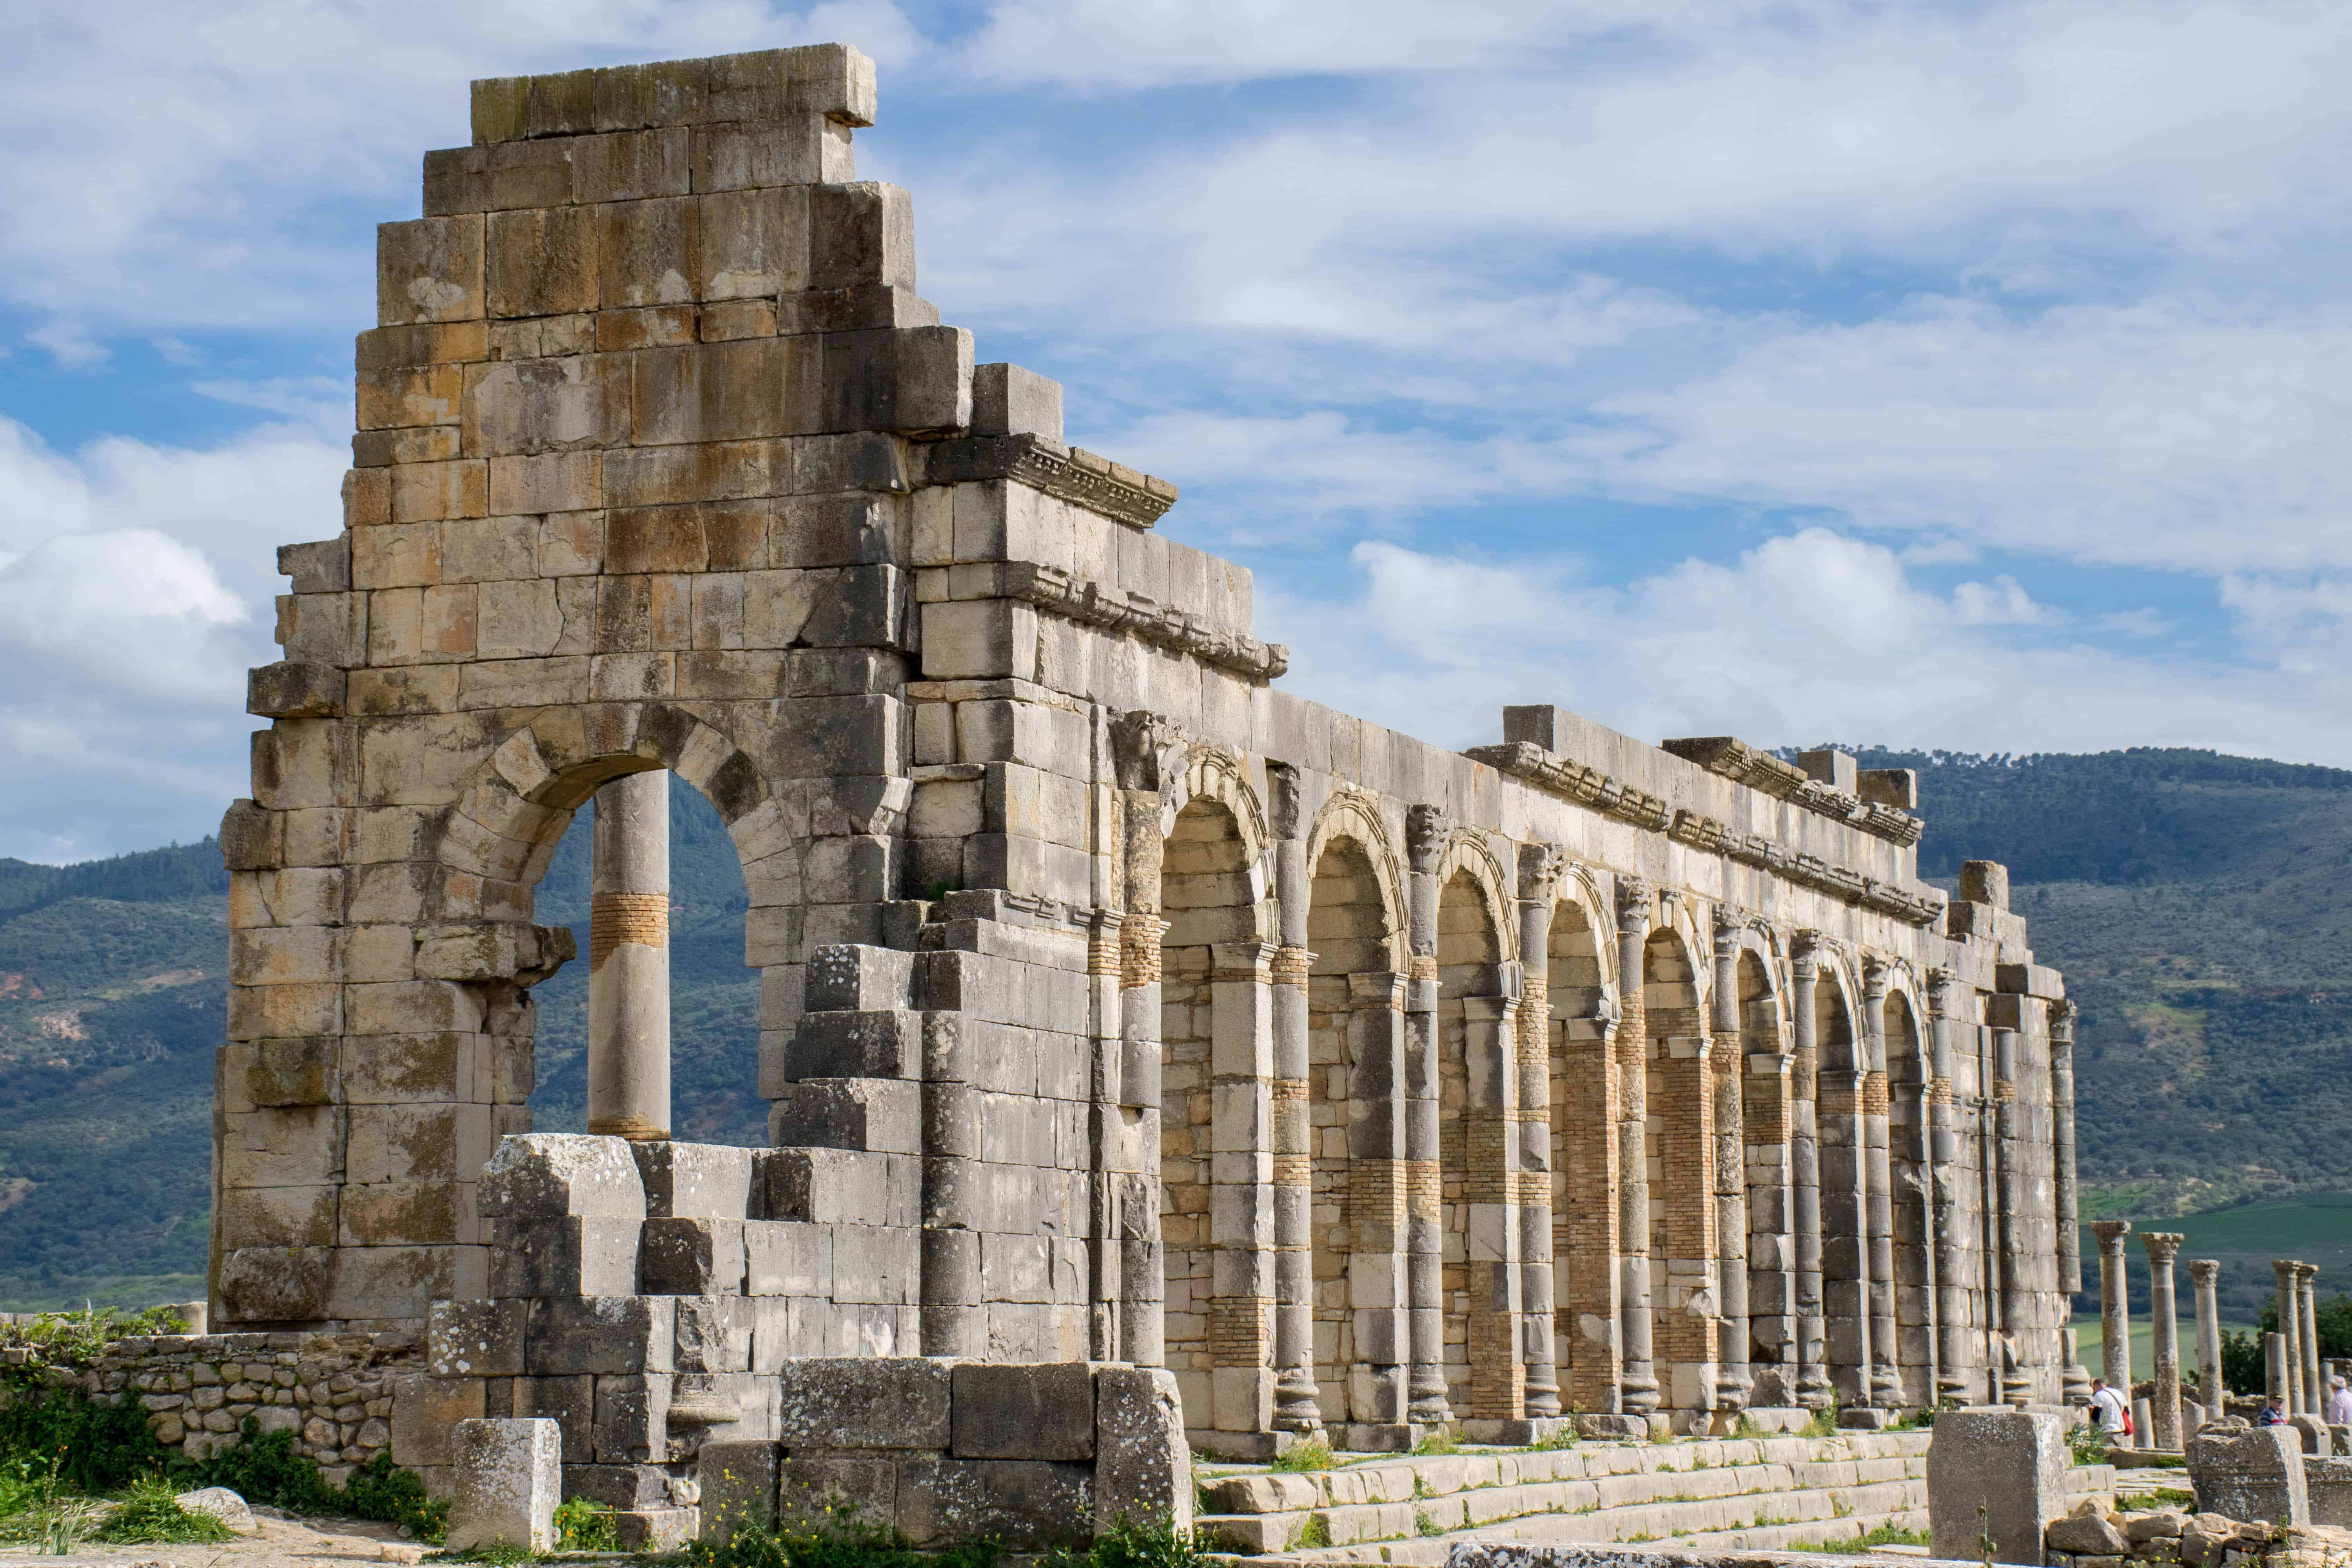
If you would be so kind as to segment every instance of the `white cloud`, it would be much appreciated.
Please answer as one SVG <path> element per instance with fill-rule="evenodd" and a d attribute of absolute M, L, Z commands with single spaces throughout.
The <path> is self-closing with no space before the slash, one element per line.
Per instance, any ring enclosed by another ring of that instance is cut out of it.
<path fill-rule="evenodd" d="M 12 678 L 0 685 L 0 771 L 9 781 L 0 854 L 50 860 L 86 858 L 209 832 L 226 800 L 245 792 L 244 671 L 273 658 L 274 546 L 280 542 L 331 536 L 339 528 L 337 489 L 345 457 L 318 434 L 295 426 L 263 426 L 211 449 L 173 448 L 112 437 L 62 455 L 15 422 L 0 418 L 0 660 Z"/>
<path fill-rule="evenodd" d="M 1894 551 L 1822 528 L 1770 540 L 1727 564 L 1692 560 L 1618 588 L 1586 582 L 1570 568 L 1545 559 L 1474 561 L 1368 542 L 1352 551 L 1358 590 L 1343 598 L 1309 600 L 1260 583 L 1261 628 L 1291 643 L 1296 665 L 1286 684 L 1304 695 L 1453 746 L 1496 739 L 1504 704 L 1544 701 L 1570 707 L 1643 740 L 1729 731 L 1766 745 L 1825 738 L 1991 751 L 2088 751 L 2125 745 L 2196 745 L 2294 760 L 2352 763 L 2352 686 L 2327 666 L 2218 665 L 2123 655 L 2056 638 L 2044 627 L 1988 623 L 1963 603 L 1913 584 Z M 2337 597 L 2327 612 L 2352 611 L 2352 597 Z"/>

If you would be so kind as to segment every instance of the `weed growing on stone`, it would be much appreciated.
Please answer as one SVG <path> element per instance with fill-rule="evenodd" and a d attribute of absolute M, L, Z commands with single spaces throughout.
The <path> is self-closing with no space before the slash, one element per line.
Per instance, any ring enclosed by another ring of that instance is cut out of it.
<path fill-rule="evenodd" d="M 1308 1473 L 1332 1468 L 1338 1461 L 1326 1438 L 1316 1436 L 1296 1443 L 1266 1464 L 1268 1471 L 1292 1473 Z"/>
<path fill-rule="evenodd" d="M 1415 1524 L 1418 1534 L 1425 1538 L 1439 1536 L 1444 1533 L 1444 1528 L 1429 1510 L 1418 1508 L 1415 1511 Z"/>
<path fill-rule="evenodd" d="M 1816 1411 L 1798 1435 L 1809 1438 L 1823 1438 L 1835 1436 L 1837 1431 L 1838 1407 L 1834 1400 L 1831 1405 Z"/>
<path fill-rule="evenodd" d="M 562 1502 L 554 1511 L 553 1521 L 558 1531 L 558 1550 L 567 1552 L 619 1551 L 620 1545 L 612 1509 L 585 1497 L 576 1497 Z"/>
<path fill-rule="evenodd" d="M 1564 1428 L 1549 1436 L 1526 1446 L 1526 1451 L 1534 1452 L 1559 1451 L 1573 1448 L 1579 1440 L 1572 1428 Z"/>
<path fill-rule="evenodd" d="M 1433 1499 L 1437 1495 L 1429 1486 L 1425 1479 L 1418 1473 L 1414 1473 L 1412 1496 L 1417 1500 L 1426 1500 Z"/>
<path fill-rule="evenodd" d="M 858 1521 L 853 1513 L 831 1518 L 819 1526 L 792 1523 L 763 1529 L 738 1529 L 723 1542 L 706 1536 L 688 1544 L 684 1559 L 695 1568 L 993 1568 L 1003 1556 L 1003 1546 L 992 1537 L 963 1541 L 929 1553 L 919 1552 L 907 1538 L 888 1527 Z M 1101 1567 L 1092 1553 L 1055 1553 L 1044 1561 L 1052 1568 Z M 1158 1568 L 1139 1559 L 1120 1568 Z"/>
<path fill-rule="evenodd" d="M 1885 1545 L 1905 1545 L 1924 1546 L 1929 1543 L 1928 1532 L 1883 1524 L 1852 1537 L 1826 1542 L 1793 1542 L 1782 1550 L 1801 1552 L 1846 1554 L 1863 1553 Z"/>
<path fill-rule="evenodd" d="M 96 1541 L 130 1543 L 220 1543 L 236 1539 L 236 1532 L 213 1514 L 186 1510 L 177 1503 L 174 1486 L 157 1476 L 134 1481 L 126 1498 L 110 1511 L 90 1538 Z"/>
<path fill-rule="evenodd" d="M 2121 1495 L 2116 1499 L 2116 1508 L 2124 1512 L 2150 1511 L 2176 1507 L 2192 1512 L 2196 1510 L 2195 1492 L 2185 1489 L 2159 1488 L 2151 1491 Z"/>
<path fill-rule="evenodd" d="M 1748 1415 L 1742 1412 L 1735 1426 L 1734 1436 L 1740 1439 L 1761 1439 L 1770 1436 Z"/>
<path fill-rule="evenodd" d="M 1290 1534 L 1286 1543 L 1286 1551 L 1322 1549 L 1333 1545 L 1328 1517 L 1320 1513 L 1310 1513 Z"/>
<path fill-rule="evenodd" d="M 1417 1457 L 1444 1456 L 1458 1452 L 1458 1439 L 1451 1427 L 1441 1426 L 1431 1429 L 1411 1452 Z"/>

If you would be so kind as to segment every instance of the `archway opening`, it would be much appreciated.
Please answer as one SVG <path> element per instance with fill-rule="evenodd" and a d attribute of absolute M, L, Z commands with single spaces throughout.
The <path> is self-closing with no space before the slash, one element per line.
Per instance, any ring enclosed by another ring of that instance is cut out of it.
<path fill-rule="evenodd" d="M 1618 1379 L 1617 1208 L 1609 1197 L 1616 1189 L 1616 1084 L 1601 949 L 1583 906 L 1565 897 L 1554 905 L 1544 955 L 1548 991 L 1555 1301 L 1554 1343 L 1563 1406 L 1593 1412 L 1613 1411 Z"/>
<path fill-rule="evenodd" d="M 1358 1300 L 1351 1278 L 1360 1257 L 1386 1263 L 1400 1243 L 1399 1223 L 1371 1199 L 1394 1185 L 1387 1165 L 1365 1172 L 1372 1185 L 1359 1195 L 1354 1180 L 1356 1160 L 1393 1163 L 1396 1155 L 1376 1139 L 1388 1123 L 1386 1095 L 1395 1042 L 1390 992 L 1393 984 L 1392 921 L 1370 852 L 1354 837 L 1334 837 L 1311 868 L 1307 943 L 1314 954 L 1307 984 L 1311 1178 L 1310 1232 L 1314 1356 L 1321 1414 L 1328 1424 L 1394 1418 L 1374 1406 L 1369 1385 L 1363 1390 L 1366 1409 L 1357 1409 L 1356 1369 L 1370 1377 L 1371 1342 L 1381 1302 Z M 1364 1290 L 1378 1283 L 1378 1271 L 1368 1269 Z M 1357 1150 L 1359 1132 L 1371 1146 Z M 1389 1306 L 1389 1333 L 1397 1302 Z"/>
<path fill-rule="evenodd" d="M 1931 1401 L 1934 1390 L 1933 1268 L 1929 1208 L 1930 1152 L 1927 1144 L 1927 1075 L 1918 1022 L 1908 995 L 1897 990 L 1886 996 L 1883 1014 L 1889 1094 L 1888 1128 L 1896 1352 L 1906 1403 Z"/>
<path fill-rule="evenodd" d="M 1748 1359 L 1754 1383 L 1750 1402 L 1759 1406 L 1793 1405 L 1797 1381 L 1796 1349 L 1793 1170 L 1791 1151 L 1790 1066 L 1771 973 L 1760 953 L 1743 950 L 1737 963 L 1738 1036 L 1736 1048 L 1742 1054 L 1742 1149 L 1748 1226 Z"/>
<path fill-rule="evenodd" d="M 1491 1137 L 1500 1132 L 1499 1114 L 1475 1094 L 1471 1070 L 1474 1049 L 1491 1055 L 1500 1009 L 1501 941 L 1477 883 L 1467 869 L 1460 869 L 1441 888 L 1436 934 L 1440 1196 L 1442 1234 L 1443 1371 L 1450 1405 L 1458 1415 L 1475 1410 L 1471 1316 L 1493 1294 L 1488 1274 L 1500 1266 L 1494 1247 L 1473 1235 L 1475 1200 L 1487 1196 L 1474 1189 L 1474 1164 L 1484 1150 L 1473 1148 L 1482 1132 Z"/>
<path fill-rule="evenodd" d="M 673 776 L 667 794 L 668 860 L 667 963 L 669 988 L 671 1134 L 677 1141 L 749 1146 L 767 1145 L 769 1102 L 759 1093 L 761 971 L 747 965 L 744 937 L 748 899 L 738 851 L 719 812 L 699 792 Z M 596 802 L 593 797 L 576 810 L 534 891 L 535 921 L 572 929 L 578 957 L 528 993 L 536 1016 L 534 1086 L 529 1101 L 534 1131 L 573 1133 L 587 1130 L 588 1007 L 592 963 L 591 890 Z"/>
<path fill-rule="evenodd" d="M 1648 1037 L 1645 1061 L 1648 1247 L 1654 1370 L 1664 1403 L 1677 1409 L 1709 1409 L 1715 1400 L 1715 1205 L 1712 1188 L 1713 1091 L 1696 964 L 1681 935 L 1670 927 L 1650 931 L 1643 951 L 1643 999 Z"/>
<path fill-rule="evenodd" d="M 1839 971 L 1824 962 L 1816 993 L 1817 1087 L 1816 1091 L 1825 1366 L 1843 1405 L 1869 1404 L 1869 1279 L 1864 1184 L 1866 1154 L 1863 1114 L 1864 1068 L 1853 1009 Z"/>

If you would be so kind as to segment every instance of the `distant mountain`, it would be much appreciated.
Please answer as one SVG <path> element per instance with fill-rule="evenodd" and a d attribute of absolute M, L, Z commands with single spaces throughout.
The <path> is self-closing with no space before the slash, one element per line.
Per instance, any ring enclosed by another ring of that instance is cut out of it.
<path fill-rule="evenodd" d="M 2062 966 L 2084 1013 L 2078 1033 L 2078 1109 L 2085 1212 L 2149 1218 L 2257 1200 L 2268 1205 L 2352 1187 L 2352 772 L 2171 750 L 1999 758 L 1860 748 L 1864 766 L 1917 768 L 1923 787 L 1922 873 L 1948 884 L 1963 858 L 2004 860 L 2041 960 Z M 0 859 L 0 1309 L 69 1302 L 182 1299 L 200 1288 L 205 1245 L 212 1058 L 224 1026 L 226 879 L 209 840 L 62 868 Z M 758 977 L 742 964 L 743 887 L 717 813 L 688 787 L 672 791 L 674 1110 L 680 1134 L 709 1142 L 763 1143 L 765 1106 L 756 1092 Z M 586 968 L 574 963 L 539 990 L 537 1125 L 552 1131 L 582 1125 Z M 586 951 L 588 813 L 581 814 L 538 890 L 541 921 L 572 925 Z"/>

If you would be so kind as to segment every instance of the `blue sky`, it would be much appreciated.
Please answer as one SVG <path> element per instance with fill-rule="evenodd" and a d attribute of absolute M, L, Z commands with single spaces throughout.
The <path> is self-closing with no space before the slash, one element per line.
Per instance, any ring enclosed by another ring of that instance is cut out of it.
<path fill-rule="evenodd" d="M 1011 0 L 992 5 L 547 3 L 118 5 L 93 0 L 17 30 L 0 78 L 0 854 L 67 860 L 203 834 L 244 784 L 243 668 L 270 658 L 275 544 L 331 534 L 350 426 L 350 336 L 373 323 L 373 224 L 415 214 L 419 154 L 466 141 L 469 78 L 838 38 L 881 62 L 881 115 L 858 139 L 859 173 L 914 191 L 923 289 L 980 347 L 1065 380 L 1072 438 L 1184 487 L 1164 529 L 1257 569 L 1260 634 L 1294 645 L 1293 689 L 1455 745 L 1493 738 L 1505 701 L 1558 700 L 1643 737 L 1731 731 L 1765 744 L 1837 738 L 2010 752 L 2178 743 L 2350 766 L 2352 287 L 2344 268 L 2352 12 L 2339 4 L 1845 4 Z"/>

